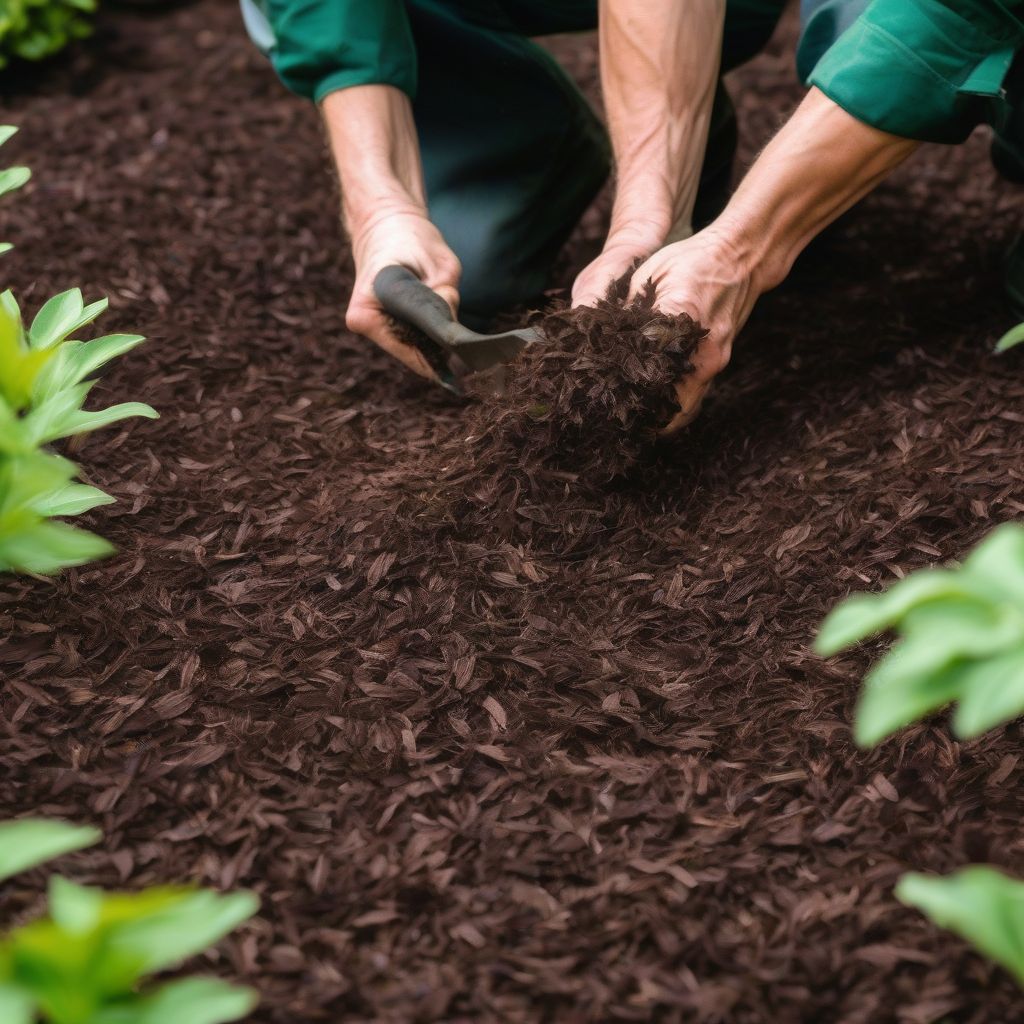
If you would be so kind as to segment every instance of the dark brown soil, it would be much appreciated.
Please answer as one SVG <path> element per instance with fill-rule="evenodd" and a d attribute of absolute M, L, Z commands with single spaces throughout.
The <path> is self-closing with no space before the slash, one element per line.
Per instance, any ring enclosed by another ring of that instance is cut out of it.
<path fill-rule="evenodd" d="M 527 378 L 505 405 L 472 408 L 409 376 L 342 327 L 350 267 L 336 227 L 336 202 L 314 111 L 285 94 L 243 38 L 232 1 L 208 0 L 164 16 L 109 12 L 93 49 L 27 78 L 4 100 L 4 116 L 25 129 L 4 151 L 34 165 L 35 186 L 4 209 L 5 235 L 20 246 L 2 267 L 28 307 L 71 284 L 114 299 L 107 329 L 138 329 L 152 338 L 103 381 L 103 397 L 150 400 L 164 417 L 90 438 L 77 453 L 90 476 L 121 499 L 88 519 L 120 546 L 117 558 L 48 583 L 6 579 L 0 586 L 2 814 L 55 814 L 102 825 L 106 846 L 66 860 L 75 878 L 117 887 L 178 879 L 260 892 L 262 917 L 228 944 L 213 969 L 262 989 L 258 1024 L 352 1021 L 719 1021 L 741 1024 L 1024 1021 L 1024 1001 L 1008 977 L 892 899 L 900 872 L 991 861 L 1021 873 L 1020 726 L 961 746 L 939 719 L 865 755 L 850 743 L 850 708 L 870 652 L 823 664 L 807 649 L 820 620 L 841 596 L 960 553 L 996 524 L 1024 511 L 1024 365 L 988 354 L 1008 319 L 998 294 L 999 257 L 1020 222 L 1021 197 L 989 170 L 982 135 L 960 150 L 932 148 L 825 239 L 759 311 L 699 423 L 677 441 L 652 445 L 647 412 L 589 389 L 639 376 L 587 376 L 587 414 L 574 422 L 548 382 L 585 379 L 575 371 Z M 785 39 L 737 78 L 748 158 L 797 98 Z M 565 282 L 599 240 L 605 201 L 589 213 L 565 260 Z M 3 893 L 2 917 L 38 905 L 40 872 Z M 557 44 L 586 83 L 595 78 L 592 45 Z M 623 429 L 594 410 L 628 408 L 642 430 Z"/>

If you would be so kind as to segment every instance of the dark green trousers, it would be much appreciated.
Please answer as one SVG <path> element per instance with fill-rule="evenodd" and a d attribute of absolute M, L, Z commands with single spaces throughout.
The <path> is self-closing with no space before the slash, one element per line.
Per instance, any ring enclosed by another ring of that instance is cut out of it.
<path fill-rule="evenodd" d="M 529 37 L 591 29 L 597 25 L 597 0 L 406 0 L 418 55 L 419 88 L 413 107 L 421 145 L 431 216 L 463 264 L 462 307 L 470 319 L 481 319 L 501 309 L 532 300 L 545 288 L 554 258 L 609 174 L 611 155 L 606 131 L 574 83 L 547 51 Z M 754 56 L 767 42 L 785 5 L 784 0 L 729 0 L 722 71 L 729 70 Z M 737 141 L 735 116 L 726 89 L 719 85 L 697 217 L 711 219 L 724 198 Z"/>

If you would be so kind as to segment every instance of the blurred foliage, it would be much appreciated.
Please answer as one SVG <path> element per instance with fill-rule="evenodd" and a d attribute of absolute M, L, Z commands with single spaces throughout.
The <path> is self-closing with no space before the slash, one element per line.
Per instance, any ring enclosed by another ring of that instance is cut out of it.
<path fill-rule="evenodd" d="M 73 40 L 86 37 L 91 31 L 91 17 L 96 9 L 96 0 L 0 0 L 0 68 L 6 66 L 10 59 L 40 60 L 58 52 Z"/>
<path fill-rule="evenodd" d="M 15 929 L 0 939 L 0 1020 L 5 1024 L 33 1024 L 40 1019 L 50 1024 L 222 1024 L 245 1017 L 257 1003 L 254 992 L 211 978 L 182 978 L 140 991 L 140 983 L 146 976 L 175 967 L 214 944 L 255 913 L 259 903 L 252 893 L 219 894 L 190 888 L 155 888 L 132 894 L 108 893 L 54 876 L 49 884 L 49 915 Z M 98 831 L 53 821 L 29 819 L 0 824 L 0 880 L 59 855 L 94 844 L 100 838 Z"/>
<path fill-rule="evenodd" d="M 156 418 L 158 413 L 143 403 L 124 403 L 92 412 L 82 408 L 94 384 L 89 378 L 108 362 L 144 341 L 139 335 L 111 335 L 84 342 L 72 336 L 91 323 L 108 307 L 105 299 L 87 305 L 77 287 L 47 300 L 27 329 L 17 302 L 10 290 L 0 295 L 0 569 L 47 574 L 99 558 L 113 550 L 102 538 L 53 519 L 57 517 L 77 515 L 115 500 L 99 489 L 76 482 L 77 469 L 72 462 L 46 449 L 46 445 L 136 416 Z M 30 176 L 24 167 L 0 171 L 0 195 L 20 187 Z M 0 126 L 0 145 L 11 137 L 16 129 Z"/>
<path fill-rule="evenodd" d="M 815 649 L 824 656 L 836 653 L 869 636 L 893 629 L 899 640 L 868 674 L 856 715 L 855 736 L 861 746 L 873 746 L 905 726 L 950 704 L 956 704 L 951 724 L 961 738 L 972 738 L 1024 712 L 1024 527 L 1009 523 L 994 530 L 958 568 L 928 569 L 914 573 L 879 595 L 853 595 L 831 612 L 820 632 Z"/>

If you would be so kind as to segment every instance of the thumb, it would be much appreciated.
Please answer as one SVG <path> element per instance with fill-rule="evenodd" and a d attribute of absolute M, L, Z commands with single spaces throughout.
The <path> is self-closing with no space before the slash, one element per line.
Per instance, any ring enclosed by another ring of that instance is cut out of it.
<path fill-rule="evenodd" d="M 629 250 L 613 250 L 603 253 L 583 270 L 577 278 L 573 288 L 572 301 L 573 306 L 593 305 L 606 297 L 610 287 L 628 272 L 639 254 Z"/>

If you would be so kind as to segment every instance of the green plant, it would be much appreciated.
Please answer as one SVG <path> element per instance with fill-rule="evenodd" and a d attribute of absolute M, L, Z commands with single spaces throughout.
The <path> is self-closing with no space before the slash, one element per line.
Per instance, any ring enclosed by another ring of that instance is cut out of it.
<path fill-rule="evenodd" d="M 86 37 L 91 31 L 91 15 L 96 11 L 96 0 L 4 0 L 0 5 L 0 67 L 4 67 L 12 57 L 28 60 L 40 60 L 57 52 L 73 40 Z"/>
<path fill-rule="evenodd" d="M 111 335 L 84 342 L 71 336 L 91 323 L 108 307 L 105 299 L 86 305 L 80 289 L 71 289 L 47 301 L 26 329 L 17 301 L 9 290 L 0 295 L 0 569 L 48 574 L 104 556 L 112 550 L 109 544 L 94 535 L 53 519 L 76 515 L 114 500 L 99 489 L 73 481 L 78 472 L 74 464 L 44 447 L 54 441 L 91 431 L 133 416 L 156 418 L 158 413 L 143 403 L 124 403 L 92 412 L 82 408 L 93 386 L 90 376 L 112 359 L 134 348 L 145 339 L 137 335 Z M 0 173 L 0 194 L 15 189 L 28 180 L 27 170 L 15 168 Z M 13 134 L 15 129 L 0 127 L 0 145 Z"/>
<path fill-rule="evenodd" d="M 1002 353 L 1024 342 L 1024 322 L 1009 330 L 997 343 L 995 351 L 998 353 Z"/>
<path fill-rule="evenodd" d="M 862 746 L 873 746 L 907 725 L 947 705 L 957 703 L 952 721 L 955 732 L 963 738 L 972 738 L 1024 712 L 1024 527 L 1010 523 L 994 530 L 958 568 L 922 570 L 907 577 L 881 595 L 854 595 L 835 609 L 822 626 L 815 648 L 823 655 L 831 655 L 871 635 L 892 629 L 901 637 L 892 649 L 869 673 L 856 714 L 855 737 Z"/>
<path fill-rule="evenodd" d="M 189 888 L 156 888 L 132 894 L 107 893 L 54 876 L 49 885 L 49 915 L 15 929 L 0 940 L 0 1020 L 5 1024 L 31 1024 L 40 1019 L 51 1024 L 224 1024 L 247 1015 L 256 1003 L 255 993 L 212 978 L 182 978 L 140 991 L 138 986 L 145 976 L 172 968 L 216 942 L 254 914 L 259 902 L 251 893 L 220 894 Z M 98 842 L 98 831 L 45 820 L 22 820 L 0 825 L 0 879 L 60 855 Z"/>
<path fill-rule="evenodd" d="M 898 884 L 896 894 L 900 901 L 923 912 L 938 926 L 951 930 L 972 943 L 975 947 L 1010 971 L 1024 987 L 1024 884 L 988 867 L 973 866 L 947 877 L 919 874 L 907 874 Z"/>
<path fill-rule="evenodd" d="M 0 169 L 0 197 L 21 188 L 31 177 L 31 172 L 29 168 L 21 166 Z M 17 129 L 12 126 L 0 126 L 0 147 L 16 133 Z M 10 243 L 2 242 L 0 246 L 0 254 L 6 253 L 13 247 Z"/>

